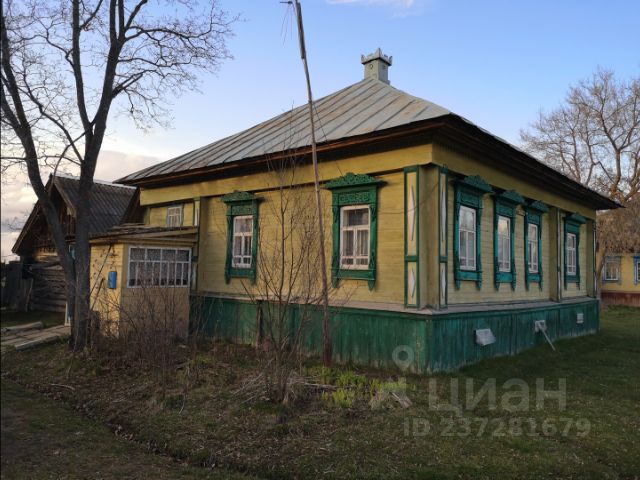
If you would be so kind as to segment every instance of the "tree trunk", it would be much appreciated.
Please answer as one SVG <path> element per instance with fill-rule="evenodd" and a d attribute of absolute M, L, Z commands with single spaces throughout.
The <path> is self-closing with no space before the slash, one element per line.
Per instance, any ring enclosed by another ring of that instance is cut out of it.
<path fill-rule="evenodd" d="M 82 178 L 89 175 L 83 171 L 80 180 L 78 202 L 76 209 L 75 261 L 75 300 L 73 333 L 74 339 L 73 349 L 77 351 L 84 349 L 87 345 L 90 310 L 90 266 L 89 221 L 91 209 L 91 195 L 92 179 Z"/>

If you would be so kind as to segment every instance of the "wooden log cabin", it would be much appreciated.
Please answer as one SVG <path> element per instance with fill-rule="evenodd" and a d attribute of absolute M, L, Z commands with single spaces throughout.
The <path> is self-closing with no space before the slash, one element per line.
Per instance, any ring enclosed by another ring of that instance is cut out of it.
<path fill-rule="evenodd" d="M 25 283 L 22 289 L 25 293 L 23 309 L 64 312 L 66 304 L 64 277 L 47 224 L 38 201 L 32 210 L 11 251 L 20 257 Z M 136 191 L 133 187 L 96 180 L 92 193 L 92 213 L 90 221 L 90 235 L 103 233 L 124 221 L 123 217 Z M 46 185 L 66 233 L 67 245 L 72 249 L 74 244 L 76 207 L 78 203 L 78 178 L 58 173 L 55 177 L 50 177 Z"/>
<path fill-rule="evenodd" d="M 400 355 L 413 372 L 430 372 L 455 369 L 484 358 L 515 354 L 538 343 L 596 332 L 599 325 L 595 254 L 596 211 L 616 208 L 620 205 L 573 181 L 455 113 L 390 86 L 388 75 L 393 60 L 379 50 L 362 58 L 365 79 L 316 101 L 315 107 L 329 277 L 331 282 L 333 355 L 336 361 L 385 366 L 397 364 Z M 236 134 L 122 178 L 120 182 L 137 187 L 148 226 L 195 229 L 196 240 L 189 250 L 190 302 L 200 305 L 200 320 L 209 334 L 236 342 L 253 343 L 260 337 L 260 306 L 265 300 L 265 257 L 278 237 L 278 213 L 283 189 L 308 198 L 313 193 L 313 172 L 310 162 L 310 126 L 305 105 Z M 139 285 L 139 273 L 165 254 L 152 249 L 162 246 L 138 240 L 118 252 L 118 288 L 124 291 Z M 305 341 L 310 352 L 320 352 L 321 335 L 316 327 Z M 173 287 L 159 272 L 154 286 Z M 299 233 L 301 225 L 289 219 L 287 229 Z M 294 324 L 300 311 L 293 306 L 290 311 Z"/>

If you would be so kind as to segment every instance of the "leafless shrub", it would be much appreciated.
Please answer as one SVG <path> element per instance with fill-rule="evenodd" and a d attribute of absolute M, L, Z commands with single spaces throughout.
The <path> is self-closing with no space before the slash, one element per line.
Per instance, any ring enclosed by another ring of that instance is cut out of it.
<path fill-rule="evenodd" d="M 170 384 L 175 383 L 177 370 L 184 371 L 182 386 L 186 394 L 193 379 L 197 342 L 199 336 L 197 330 L 189 336 L 189 316 L 190 312 L 188 287 L 170 286 L 161 287 L 143 283 L 135 288 L 120 290 L 99 289 L 95 294 L 92 303 L 93 308 L 91 345 L 93 354 L 103 361 L 120 368 L 142 368 L 148 370 L 155 378 L 160 389 L 161 398 L 164 399 Z"/>
<path fill-rule="evenodd" d="M 286 404 L 295 399 L 297 387 L 305 387 L 308 383 L 300 373 L 302 360 L 309 352 L 308 344 L 311 331 L 320 327 L 323 320 L 323 289 L 321 275 L 322 262 L 320 241 L 317 228 L 317 211 L 313 189 L 296 181 L 297 168 L 295 158 L 270 163 L 270 177 L 273 190 L 265 195 L 266 201 L 261 205 L 260 224 L 260 246 L 257 257 L 257 278 L 254 286 L 243 281 L 243 287 L 246 294 L 258 308 L 258 352 L 261 357 L 262 370 L 257 377 L 248 379 L 240 391 L 248 398 L 263 396 L 273 401 Z M 348 297 L 346 289 L 341 292 L 342 297 L 338 299 L 337 291 L 330 292 L 334 306 Z"/>

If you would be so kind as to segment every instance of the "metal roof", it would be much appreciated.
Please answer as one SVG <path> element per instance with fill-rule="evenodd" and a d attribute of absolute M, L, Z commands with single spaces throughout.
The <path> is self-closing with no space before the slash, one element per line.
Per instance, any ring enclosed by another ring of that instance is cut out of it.
<path fill-rule="evenodd" d="M 431 102 L 408 94 L 382 81 L 368 77 L 350 86 L 315 101 L 316 138 L 319 145 L 380 132 L 399 127 L 404 127 L 435 119 L 446 119 L 459 122 L 474 129 L 482 140 L 492 139 L 520 156 L 523 162 L 517 168 L 523 168 L 522 174 L 540 173 L 557 188 L 570 196 L 579 195 L 599 209 L 618 208 L 619 204 L 560 173 L 505 140 L 478 126 L 467 119 Z M 167 161 L 151 166 L 122 178 L 118 182 L 136 184 L 148 179 L 152 181 L 177 174 L 202 171 L 241 161 L 310 147 L 310 124 L 307 105 L 305 104 L 248 129 L 189 152 Z"/>
<path fill-rule="evenodd" d="M 368 78 L 315 101 L 316 135 L 318 144 L 375 132 L 447 115 L 451 112 L 433 103 L 408 94 L 376 79 Z M 303 147 L 310 146 L 310 125 L 307 105 L 303 105 L 243 131 L 187 153 L 129 175 L 118 181 L 133 182 L 144 178 L 170 174 L 219 165 Z"/>

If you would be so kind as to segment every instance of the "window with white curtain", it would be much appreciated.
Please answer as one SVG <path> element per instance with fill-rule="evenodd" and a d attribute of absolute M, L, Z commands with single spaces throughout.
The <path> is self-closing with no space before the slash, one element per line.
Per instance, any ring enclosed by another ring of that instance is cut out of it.
<path fill-rule="evenodd" d="M 576 263 L 577 255 L 577 239 L 575 233 L 567 233 L 566 256 L 566 273 L 569 275 L 577 275 L 577 267 Z"/>
<path fill-rule="evenodd" d="M 253 215 L 242 215 L 233 218 L 232 266 L 235 268 L 251 268 L 252 258 L 253 228 Z"/>
<path fill-rule="evenodd" d="M 607 281 L 618 281 L 620 278 L 620 257 L 610 257 L 605 259 L 605 262 L 603 270 L 604 280 Z"/>
<path fill-rule="evenodd" d="M 527 261 L 528 263 L 528 271 L 531 273 L 539 273 L 539 250 L 538 225 L 529 222 L 527 229 L 528 257 Z"/>
<path fill-rule="evenodd" d="M 167 208 L 167 214 L 166 223 L 167 227 L 181 227 L 183 223 L 183 208 L 181 204 L 177 206 L 171 206 Z"/>
<path fill-rule="evenodd" d="M 461 206 L 459 214 L 459 261 L 461 270 L 476 270 L 476 210 L 465 206 Z"/>
<path fill-rule="evenodd" d="M 341 208 L 341 215 L 340 234 L 341 232 L 340 268 L 345 269 L 367 269 L 369 265 L 370 227 L 370 210 L 368 205 L 355 205 Z"/>
<path fill-rule="evenodd" d="M 503 216 L 498 216 L 498 267 L 500 272 L 511 272 L 511 219 Z"/>

